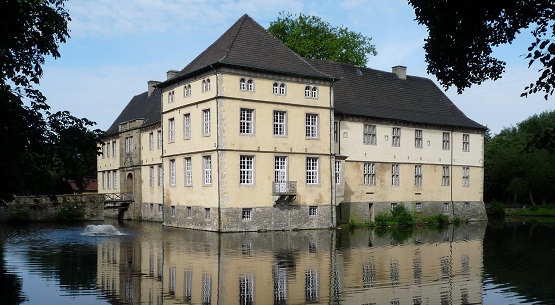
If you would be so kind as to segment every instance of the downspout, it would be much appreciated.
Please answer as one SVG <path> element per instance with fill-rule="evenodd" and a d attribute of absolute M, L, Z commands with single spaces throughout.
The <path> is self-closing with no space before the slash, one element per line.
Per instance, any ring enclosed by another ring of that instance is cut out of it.
<path fill-rule="evenodd" d="M 330 192 L 330 223 L 331 227 L 336 227 L 337 221 L 334 221 L 334 214 L 336 206 L 335 202 L 336 196 L 337 186 L 335 182 L 335 151 L 333 154 L 333 147 L 334 143 L 333 136 L 333 127 L 335 119 L 334 120 L 335 112 L 333 106 L 333 80 L 330 86 L 330 118 L 331 122 L 330 131 L 331 131 L 330 142 L 329 141 L 330 147 L 329 151 L 330 153 L 330 181 L 332 184 L 332 192 Z M 339 123 L 338 125 L 338 140 L 339 138 Z M 331 115 L 333 112 L 333 116 Z"/>
<path fill-rule="evenodd" d="M 451 140 L 452 142 L 450 152 L 451 156 L 450 157 L 450 181 L 451 179 L 450 188 L 450 193 L 451 209 L 451 213 L 454 218 L 455 214 L 455 208 L 453 200 L 453 192 L 454 174 L 453 176 L 454 170 L 453 166 L 454 146 L 455 143 L 454 138 L 454 133 L 453 135 L 454 130 L 455 129 L 451 128 Z"/>
<path fill-rule="evenodd" d="M 159 176 L 160 174 L 162 182 L 161 184 L 162 192 L 162 221 L 164 227 L 166 225 L 165 220 L 165 207 L 166 209 L 165 200 L 165 193 L 164 172 L 164 163 L 163 163 L 165 151 L 164 148 L 164 130 L 163 125 L 164 127 L 163 116 L 163 112 L 162 110 L 160 114 L 160 119 L 161 125 L 160 127 L 162 140 L 161 147 L 161 164 Z M 163 110 L 163 92 L 161 92 L 160 105 L 160 109 Z M 157 179 L 160 180 L 160 177 Z M 162 91 L 161 87 L 160 90 Z"/>
<path fill-rule="evenodd" d="M 219 94 L 219 87 L 218 72 L 215 73 L 216 79 L 216 156 L 218 171 L 217 197 L 218 209 L 218 232 L 221 232 L 221 202 L 220 181 L 221 175 L 219 148 L 219 98 L 218 100 Z"/>

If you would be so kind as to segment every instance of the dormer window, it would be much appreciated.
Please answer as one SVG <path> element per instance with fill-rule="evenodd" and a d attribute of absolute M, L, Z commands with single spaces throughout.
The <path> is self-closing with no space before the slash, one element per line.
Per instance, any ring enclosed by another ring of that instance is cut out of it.
<path fill-rule="evenodd" d="M 318 89 L 316 86 L 312 86 L 306 85 L 305 88 L 304 94 L 305 98 L 318 98 Z"/>
<path fill-rule="evenodd" d="M 205 92 L 210 91 L 210 80 L 209 78 L 202 81 L 202 91 Z"/>

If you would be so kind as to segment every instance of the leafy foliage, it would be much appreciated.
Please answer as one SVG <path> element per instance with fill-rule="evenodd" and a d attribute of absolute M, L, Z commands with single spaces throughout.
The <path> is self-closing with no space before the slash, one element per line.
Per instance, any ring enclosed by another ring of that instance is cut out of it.
<path fill-rule="evenodd" d="M 287 46 L 301 56 L 317 59 L 348 63 L 361 66 L 365 66 L 368 60 L 368 55 L 378 55 L 375 46 L 371 44 L 371 38 L 362 35 L 362 34 L 351 31 L 345 27 L 335 27 L 315 16 L 306 15 L 302 14 L 296 15 L 280 13 L 276 21 L 271 22 L 268 31 Z"/>
<path fill-rule="evenodd" d="M 555 34 L 555 2 L 548 0 L 489 1 L 427 0 L 409 0 L 410 4 L 414 7 L 417 21 L 428 28 L 429 35 L 425 43 L 426 59 L 429 73 L 434 74 L 446 89 L 454 85 L 459 93 L 475 84 L 480 84 L 488 79 L 497 80 L 505 70 L 505 62 L 492 56 L 493 47 L 512 43 L 521 30 L 533 25 L 532 36 L 536 39 L 528 49 L 529 66 L 538 60 L 542 66 L 538 80 L 526 87 L 523 96 L 538 92 L 544 92 L 546 98 L 553 93 L 555 80 L 553 75 L 555 62 L 555 44 L 545 37 Z"/>

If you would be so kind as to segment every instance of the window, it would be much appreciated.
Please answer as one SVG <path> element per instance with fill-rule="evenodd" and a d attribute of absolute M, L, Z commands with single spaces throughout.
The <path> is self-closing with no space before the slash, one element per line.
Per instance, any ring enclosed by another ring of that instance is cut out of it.
<path fill-rule="evenodd" d="M 334 122 L 333 127 L 333 139 L 334 143 L 338 143 L 338 124 L 339 126 L 338 122 Z"/>
<path fill-rule="evenodd" d="M 191 186 L 192 184 L 192 159 L 189 157 L 184 159 L 185 167 L 185 185 L 187 186 Z"/>
<path fill-rule="evenodd" d="M 399 164 L 392 164 L 392 169 L 391 173 L 392 177 L 392 186 L 399 186 L 400 182 L 399 168 Z"/>
<path fill-rule="evenodd" d="M 273 85 L 272 90 L 273 94 L 280 95 L 286 95 L 286 87 L 285 83 L 280 83 L 279 85 L 276 81 Z"/>
<path fill-rule="evenodd" d="M 464 210 L 469 210 L 470 206 L 470 203 L 468 202 L 464 202 Z"/>
<path fill-rule="evenodd" d="M 465 187 L 469 187 L 470 183 L 469 177 L 470 175 L 470 167 L 463 167 L 462 170 L 462 186 Z"/>
<path fill-rule="evenodd" d="M 306 138 L 312 139 L 316 139 L 318 136 L 318 115 L 316 114 L 306 114 L 306 130 L 305 134 Z"/>
<path fill-rule="evenodd" d="M 247 91 L 254 91 L 254 83 L 252 79 L 249 79 L 247 82 Z"/>
<path fill-rule="evenodd" d="M 149 135 L 149 150 L 152 151 L 154 150 L 154 136 L 153 132 L 150 132 Z"/>
<path fill-rule="evenodd" d="M 205 211 L 205 218 L 206 220 L 210 220 L 211 219 L 210 208 L 206 208 L 204 209 Z"/>
<path fill-rule="evenodd" d="M 168 91 L 168 103 L 171 103 L 175 101 L 175 96 L 174 91 L 170 91 L 169 93 Z"/>
<path fill-rule="evenodd" d="M 274 111 L 273 114 L 273 134 L 276 136 L 285 136 L 286 134 L 286 112 L 284 111 Z"/>
<path fill-rule="evenodd" d="M 184 273 L 184 300 L 189 303 L 191 303 L 190 302 L 192 298 L 192 270 L 185 270 Z"/>
<path fill-rule="evenodd" d="M 422 203 L 418 202 L 416 204 L 416 211 L 420 212 L 421 210 L 422 212 Z"/>
<path fill-rule="evenodd" d="M 163 131 L 159 130 L 157 132 L 157 137 L 158 143 L 157 148 L 160 149 L 162 148 L 162 132 Z"/>
<path fill-rule="evenodd" d="M 443 132 L 442 139 L 442 149 L 445 150 L 449 150 L 450 148 L 450 136 L 449 132 Z"/>
<path fill-rule="evenodd" d="M 163 169 L 161 165 L 158 165 L 158 186 L 162 186 L 163 184 Z"/>
<path fill-rule="evenodd" d="M 444 208 L 444 212 L 449 212 L 449 203 L 444 203 L 443 208 Z"/>
<path fill-rule="evenodd" d="M 305 273 L 305 301 L 308 303 L 317 303 L 319 299 L 319 295 L 318 290 L 319 292 L 318 275 L 318 270 L 312 269 L 311 270 L 307 270 Z"/>
<path fill-rule="evenodd" d="M 274 192 L 282 193 L 287 191 L 287 157 L 285 156 L 275 156 L 274 159 L 274 176 L 275 186 Z"/>
<path fill-rule="evenodd" d="M 317 206 L 309 206 L 309 217 L 316 217 L 317 215 Z"/>
<path fill-rule="evenodd" d="M 376 175 L 375 168 L 376 170 L 375 163 L 364 162 L 363 177 L 363 183 L 366 185 L 375 185 L 376 183 Z"/>
<path fill-rule="evenodd" d="M 242 108 L 241 110 L 240 108 L 240 134 L 246 134 L 251 135 L 253 134 L 254 120 L 254 110 L 252 109 L 246 109 Z"/>
<path fill-rule="evenodd" d="M 450 184 L 450 170 L 449 166 L 443 166 L 442 171 L 442 186 L 449 186 Z"/>
<path fill-rule="evenodd" d="M 306 180 L 307 184 L 318 184 L 318 158 L 314 157 L 307 157 L 306 160 Z"/>
<path fill-rule="evenodd" d="M 111 150 L 110 151 L 110 146 L 109 141 L 108 143 L 104 145 L 104 143 L 103 145 L 103 149 L 104 151 L 104 147 L 105 145 L 106 150 L 105 148 L 106 154 L 106 158 L 110 158 L 110 154 Z"/>
<path fill-rule="evenodd" d="M 125 138 L 125 151 L 126 153 L 130 153 L 132 152 L 134 148 L 133 141 L 133 137 L 131 136 Z"/>
<path fill-rule="evenodd" d="M 202 81 L 202 91 L 205 92 L 210 91 L 211 87 L 210 83 L 210 79 L 206 79 Z"/>
<path fill-rule="evenodd" d="M 422 186 L 422 165 L 415 165 L 415 186 Z"/>
<path fill-rule="evenodd" d="M 114 158 L 116 157 L 117 149 L 116 145 L 116 141 L 112 141 L 112 157 Z"/>
<path fill-rule="evenodd" d="M 170 177 L 170 185 L 172 186 L 176 186 L 176 167 L 175 160 L 171 160 L 169 161 Z"/>
<path fill-rule="evenodd" d="M 396 208 L 397 204 L 398 203 L 391 203 L 390 208 L 392 211 Z"/>
<path fill-rule="evenodd" d="M 239 280 L 239 304 L 243 305 L 247 305 L 254 304 L 254 278 L 253 274 L 249 274 L 247 275 L 242 275 Z"/>
<path fill-rule="evenodd" d="M 305 98 L 318 98 L 318 88 L 315 86 L 311 86 L 307 85 L 306 87 L 305 85 L 305 90 L 304 92 Z"/>
<path fill-rule="evenodd" d="M 171 208 L 171 217 L 175 217 L 176 215 L 176 207 L 172 205 Z"/>
<path fill-rule="evenodd" d="M 245 91 L 246 89 L 246 82 L 245 78 L 241 78 L 240 81 L 240 89 L 241 91 Z"/>
<path fill-rule="evenodd" d="M 174 118 L 170 118 L 168 121 L 169 132 L 168 137 L 169 143 L 171 143 L 175 141 L 175 122 Z"/>
<path fill-rule="evenodd" d="M 154 167 L 155 166 L 150 166 L 149 171 L 149 176 L 150 186 L 153 187 L 155 182 Z"/>
<path fill-rule="evenodd" d="M 204 175 L 204 183 L 205 185 L 209 185 L 212 183 L 211 176 L 211 172 L 212 168 L 211 163 L 211 156 L 205 156 L 203 157 Z"/>
<path fill-rule="evenodd" d="M 240 181 L 239 179 L 240 184 L 253 184 L 254 168 L 253 161 L 254 157 L 252 156 L 240 156 Z"/>
<path fill-rule="evenodd" d="M 468 134 L 463 134 L 462 136 L 463 138 L 462 149 L 464 152 L 468 152 L 470 149 L 470 135 Z"/>
<path fill-rule="evenodd" d="M 113 171 L 113 189 L 116 190 L 117 188 L 117 171 Z"/>
<path fill-rule="evenodd" d="M 247 221 L 252 219 L 252 208 L 242 208 L 242 220 Z"/>
<path fill-rule="evenodd" d="M 191 118 L 190 113 L 186 113 L 188 114 L 184 114 L 183 118 L 184 134 L 184 139 L 190 139 L 191 137 Z"/>
<path fill-rule="evenodd" d="M 102 159 L 105 159 L 106 155 L 106 145 L 104 144 L 102 144 Z"/>
<path fill-rule="evenodd" d="M 192 217 L 192 207 L 188 206 L 187 208 L 186 206 L 186 217 L 190 217 L 188 218 Z"/>
<path fill-rule="evenodd" d="M 210 109 L 206 109 L 202 111 L 203 113 L 203 135 L 205 136 L 209 136 L 210 134 Z"/>
<path fill-rule="evenodd" d="M 186 84 L 184 87 L 184 97 L 188 97 L 191 96 L 191 86 L 190 84 Z"/>
<path fill-rule="evenodd" d="M 415 129 L 415 148 L 422 148 L 422 141 L 423 143 L 422 134 L 422 130 L 417 129 L 416 131 Z"/>
<path fill-rule="evenodd" d="M 341 182 L 341 161 L 335 161 L 335 182 L 336 184 L 340 184 Z"/>
<path fill-rule="evenodd" d="M 376 125 L 374 125 L 364 124 L 363 139 L 363 144 L 370 145 L 376 145 Z"/>
<path fill-rule="evenodd" d="M 203 304 L 211 304 L 211 296 L 212 290 L 211 292 L 212 285 L 212 281 L 211 274 L 203 274 L 202 277 L 202 287 L 203 295 L 202 300 Z"/>
<path fill-rule="evenodd" d="M 106 188 L 109 189 L 110 189 L 111 181 L 111 173 L 109 170 L 107 173 L 106 171 L 107 177 Z"/>
<path fill-rule="evenodd" d="M 392 128 L 392 146 L 397 147 L 401 146 L 400 145 L 401 129 L 402 128 L 397 127 L 393 127 L 395 128 Z"/>

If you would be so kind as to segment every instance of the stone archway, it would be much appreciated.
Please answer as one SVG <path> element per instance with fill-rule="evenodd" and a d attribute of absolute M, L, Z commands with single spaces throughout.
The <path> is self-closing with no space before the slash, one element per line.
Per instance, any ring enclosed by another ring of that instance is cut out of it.
<path fill-rule="evenodd" d="M 134 186 L 133 175 L 132 173 L 128 173 L 126 179 L 125 188 L 125 192 L 133 194 L 134 192 Z"/>

